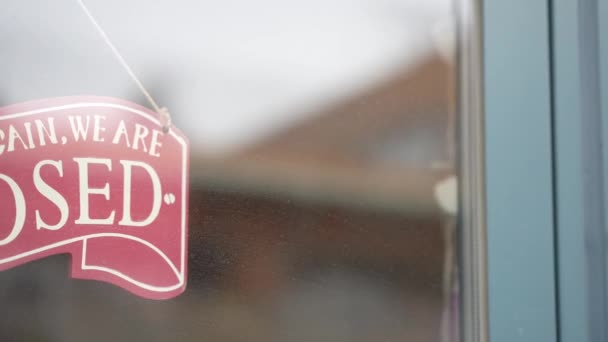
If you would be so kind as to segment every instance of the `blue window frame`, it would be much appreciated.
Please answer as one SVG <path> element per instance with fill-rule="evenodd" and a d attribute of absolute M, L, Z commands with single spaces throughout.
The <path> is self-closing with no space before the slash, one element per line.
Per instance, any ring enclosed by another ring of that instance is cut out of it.
<path fill-rule="evenodd" d="M 584 0 L 511 1 L 483 0 L 484 92 L 485 131 L 486 215 L 488 262 L 489 329 L 490 341 L 608 341 L 608 278 L 606 237 L 608 217 L 608 181 L 605 176 L 608 172 L 608 1 Z"/>
<path fill-rule="evenodd" d="M 606 197 L 608 185 L 604 176 L 608 170 L 608 151 L 605 146 L 608 131 L 607 84 L 607 47 L 606 23 L 608 4 L 604 1 L 576 1 L 554 0 L 553 9 L 554 26 L 553 53 L 556 175 L 558 251 L 559 271 L 560 336 L 562 341 L 604 341 L 608 338 L 606 296 L 607 283 L 606 254 L 606 224 L 607 206 Z"/>
<path fill-rule="evenodd" d="M 496 0 L 483 2 L 484 39 L 485 143 L 488 254 L 489 328 L 491 341 L 556 341 L 557 335 L 556 296 L 553 205 L 552 121 L 550 81 L 550 17 L 548 3 L 543 1 L 532 2 L 525 0 L 501 1 Z"/>

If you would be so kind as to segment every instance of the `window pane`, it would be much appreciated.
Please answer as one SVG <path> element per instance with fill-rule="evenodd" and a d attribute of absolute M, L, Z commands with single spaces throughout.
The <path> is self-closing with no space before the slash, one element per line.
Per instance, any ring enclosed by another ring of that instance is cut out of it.
<path fill-rule="evenodd" d="M 456 126 L 455 5 L 449 0 L 263 1 L 90 1 L 85 3 L 141 81 L 159 103 L 169 108 L 173 121 L 191 140 L 188 287 L 183 295 L 167 301 L 145 300 L 107 283 L 69 279 L 69 256 L 58 255 L 0 272 L 0 340 L 59 341 L 456 341 L 458 334 L 458 308 L 456 256 Z M 5 105 L 34 99 L 85 94 L 117 97 L 151 107 L 75 1 L 12 1 L 5 2 L 0 16 L 1 66 L 0 98 Z"/>

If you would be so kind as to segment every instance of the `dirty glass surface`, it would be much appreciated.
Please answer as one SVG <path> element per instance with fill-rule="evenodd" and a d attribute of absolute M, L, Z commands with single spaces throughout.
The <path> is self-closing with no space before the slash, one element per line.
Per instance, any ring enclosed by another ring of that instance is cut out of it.
<path fill-rule="evenodd" d="M 187 291 L 173 300 L 161 301 L 144 300 L 110 284 L 69 278 L 69 255 L 54 256 L 0 272 L 0 341 L 457 341 L 458 301 L 455 260 L 456 185 L 455 170 L 455 132 L 458 120 L 455 109 L 455 26 L 454 3 L 448 0 L 217 1 L 146 1 L 91 0 L 85 2 L 122 55 L 158 102 L 170 109 L 175 124 L 192 142 L 191 160 L 189 274 Z M 3 1 L 0 16 L 0 106 L 41 98 L 75 95 L 100 95 L 126 99 L 150 107 L 89 21 L 76 1 Z"/>

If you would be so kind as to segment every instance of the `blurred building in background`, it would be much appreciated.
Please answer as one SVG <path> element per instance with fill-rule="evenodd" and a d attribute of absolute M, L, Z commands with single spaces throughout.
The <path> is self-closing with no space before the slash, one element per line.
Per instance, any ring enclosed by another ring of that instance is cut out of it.
<path fill-rule="evenodd" d="M 450 97 L 451 67 L 439 57 L 431 55 L 412 69 L 407 68 L 392 79 L 315 115 L 234 155 L 225 158 L 193 156 L 190 227 L 190 271 L 189 288 L 183 296 L 167 303 L 152 303 L 141 300 L 108 285 L 68 280 L 65 256 L 42 261 L 0 274 L 4 315 L 14 318 L 2 321 L 0 335 L 12 336 L 16 328 L 33 335 L 33 340 L 58 341 L 87 339 L 93 341 L 117 340 L 124 336 L 163 341 L 182 335 L 178 340 L 251 341 L 307 341 L 314 340 L 351 341 L 406 340 L 427 341 L 438 340 L 441 318 L 445 250 L 440 209 L 433 198 L 433 187 L 451 171 L 449 123 L 452 104 Z M 32 327 L 29 313 L 38 312 L 41 302 L 46 309 L 39 315 L 44 324 Z"/>

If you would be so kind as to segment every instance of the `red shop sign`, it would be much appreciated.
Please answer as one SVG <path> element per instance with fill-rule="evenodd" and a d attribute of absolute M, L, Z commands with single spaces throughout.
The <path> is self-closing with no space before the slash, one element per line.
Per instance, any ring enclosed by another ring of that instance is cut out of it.
<path fill-rule="evenodd" d="M 66 97 L 24 103 L 0 108 L 0 270 L 8 269 L 30 261 L 61 253 L 71 253 L 71 277 L 96 280 L 114 284 L 143 297 L 154 299 L 167 299 L 178 295 L 185 290 L 187 275 L 187 243 L 189 172 L 189 145 L 187 139 L 174 127 L 164 134 L 157 114 L 143 107 L 126 101 L 100 97 Z"/>

